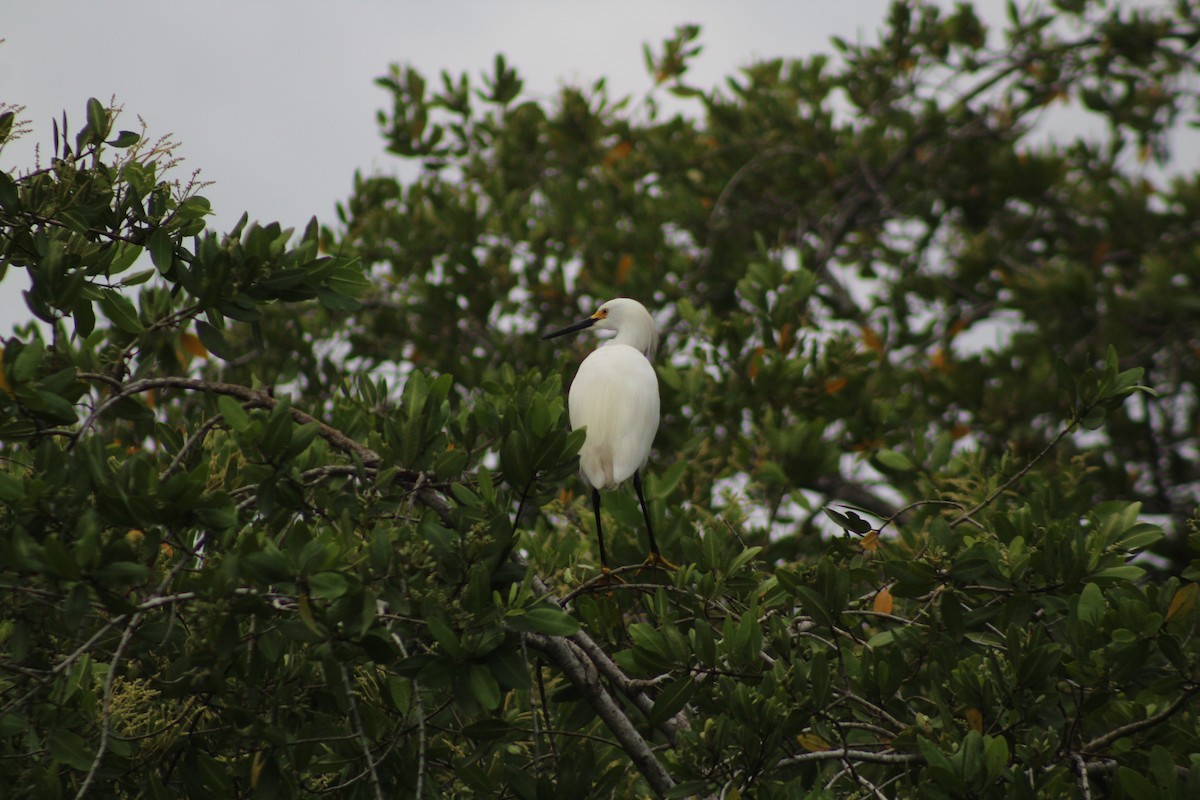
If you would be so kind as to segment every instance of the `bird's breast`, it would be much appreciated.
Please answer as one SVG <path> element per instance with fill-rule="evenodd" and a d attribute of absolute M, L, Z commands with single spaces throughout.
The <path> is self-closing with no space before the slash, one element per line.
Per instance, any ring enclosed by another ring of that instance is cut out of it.
<path fill-rule="evenodd" d="M 581 469 L 589 484 L 598 488 L 607 488 L 626 480 L 646 462 L 659 422 L 659 394 L 657 376 L 652 366 L 642 353 L 630 346 L 609 344 L 598 348 L 583 361 L 569 391 L 569 411 L 572 428 L 587 427 L 586 439 L 580 453 Z"/>

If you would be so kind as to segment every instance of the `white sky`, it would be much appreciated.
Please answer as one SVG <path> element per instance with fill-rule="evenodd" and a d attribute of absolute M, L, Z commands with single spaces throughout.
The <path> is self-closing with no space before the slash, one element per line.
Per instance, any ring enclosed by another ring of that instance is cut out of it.
<path fill-rule="evenodd" d="M 152 137 L 169 132 L 182 144 L 179 178 L 200 167 L 215 213 L 209 228 L 223 233 L 246 211 L 251 219 L 301 228 L 312 215 L 332 223 L 335 203 L 350 195 L 354 170 L 396 172 L 401 162 L 384 153 L 374 115 L 390 98 L 372 82 L 393 62 L 410 63 L 434 80 L 442 72 L 490 73 L 494 55 L 501 51 L 524 79 L 526 91 L 547 98 L 565 83 L 588 83 L 605 76 L 612 95 L 641 94 L 649 85 L 641 53 L 644 42 L 656 48 L 681 22 L 701 23 L 703 51 L 688 76 L 692 84 L 708 88 L 757 58 L 830 52 L 829 36 L 872 40 L 886 14 L 888 0 L 758 0 L 750 4 L 703 0 L 622 0 L 588 3 L 535 0 L 416 2 L 368 0 L 334 3 L 311 0 L 217 0 L 184 5 L 160 0 L 111 0 L 87 4 L 62 0 L 0 0 L 0 100 L 25 105 L 32 132 L 0 153 L 0 169 L 29 168 L 36 142 L 48 153 L 51 121 L 66 109 L 74 131 L 83 123 L 86 98 L 113 98 L 126 109 L 120 127 L 136 130 L 138 114 L 149 124 Z M 29 286 L 23 270 L 11 269 L 0 284 L 0 337 L 29 316 L 20 293 Z M 1003 0 L 977 2 L 984 19 L 1003 20 Z"/>

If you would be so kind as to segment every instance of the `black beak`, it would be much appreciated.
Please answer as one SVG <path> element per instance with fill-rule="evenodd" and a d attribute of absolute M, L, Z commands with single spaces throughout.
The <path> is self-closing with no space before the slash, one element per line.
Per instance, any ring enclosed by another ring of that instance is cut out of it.
<path fill-rule="evenodd" d="M 594 317 L 589 318 L 556 331 L 544 335 L 541 340 L 546 340 L 583 330 L 592 326 L 599 320 Z"/>

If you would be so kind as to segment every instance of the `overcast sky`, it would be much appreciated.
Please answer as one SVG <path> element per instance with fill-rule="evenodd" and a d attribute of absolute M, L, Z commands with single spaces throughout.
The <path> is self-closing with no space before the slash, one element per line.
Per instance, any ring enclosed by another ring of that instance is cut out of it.
<path fill-rule="evenodd" d="M 246 210 L 252 220 L 302 227 L 311 216 L 332 222 L 335 203 L 349 196 L 354 170 L 397 172 L 398 162 L 384 153 L 374 116 L 388 98 L 373 82 L 393 62 L 410 63 L 432 78 L 442 71 L 489 72 L 495 53 L 503 52 L 535 96 L 550 97 L 563 83 L 588 83 L 605 76 L 612 94 L 642 93 L 649 85 L 642 58 L 643 43 L 657 45 L 683 22 L 701 23 L 703 51 L 689 76 L 693 84 L 708 88 L 755 59 L 829 51 L 828 37 L 873 39 L 889 4 L 887 0 L 758 0 L 750 4 L 703 0 L 624 0 L 592 3 L 515 0 L 500 2 L 317 2 L 313 0 L 210 0 L 186 5 L 155 0 L 110 0 L 100 3 L 0 0 L 0 100 L 23 104 L 33 132 L 0 153 L 0 170 L 32 166 L 34 144 L 42 143 L 43 162 L 49 147 L 51 120 L 65 109 L 75 131 L 83 121 L 86 98 L 115 99 L 126 108 L 121 128 L 137 129 L 136 116 L 144 118 L 152 136 L 170 132 L 182 144 L 180 178 L 197 167 L 213 185 L 203 190 L 216 211 L 208 226 L 222 233 Z M 10 269 L 0 286 L 0 337 L 29 316 L 20 292 L 29 286 L 23 270 Z M 986 19 L 1002 19 L 1003 0 L 985 0 L 977 4 Z"/>

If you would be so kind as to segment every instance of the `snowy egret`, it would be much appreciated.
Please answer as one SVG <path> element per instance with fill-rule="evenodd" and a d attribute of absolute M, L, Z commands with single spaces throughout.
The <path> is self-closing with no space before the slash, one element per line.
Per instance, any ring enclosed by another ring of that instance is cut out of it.
<path fill-rule="evenodd" d="M 591 488 L 602 570 L 608 570 L 601 525 L 601 490 L 614 488 L 631 477 L 645 520 L 651 552 L 649 561 L 670 566 L 660 554 L 654 537 L 639 472 L 646 463 L 658 427 L 660 404 L 657 377 L 651 362 L 657 348 L 658 337 L 653 319 L 643 305 L 633 299 L 617 298 L 605 302 L 590 318 L 542 336 L 544 340 L 590 328 L 615 331 L 617 335 L 600 346 L 584 359 L 570 387 L 568 400 L 571 428 L 586 426 L 586 437 L 580 451 L 580 471 Z"/>

